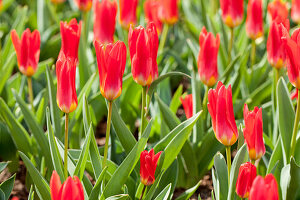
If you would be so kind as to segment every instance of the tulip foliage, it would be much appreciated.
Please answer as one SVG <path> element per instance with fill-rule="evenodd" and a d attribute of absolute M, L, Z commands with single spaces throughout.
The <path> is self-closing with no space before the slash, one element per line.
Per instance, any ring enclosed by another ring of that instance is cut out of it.
<path fill-rule="evenodd" d="M 96 200 L 100 199 L 179 200 L 209 198 L 217 200 L 245 199 L 254 200 L 295 200 L 300 198 L 300 141 L 299 132 L 300 110 L 300 42 L 298 25 L 300 21 L 300 1 L 270 0 L 210 0 L 41 0 L 0 0 L 0 200 L 16 199 L 41 200 Z M 13 186 L 16 179 L 25 186 L 21 193 Z M 212 185 L 208 185 L 203 177 L 212 179 Z"/>

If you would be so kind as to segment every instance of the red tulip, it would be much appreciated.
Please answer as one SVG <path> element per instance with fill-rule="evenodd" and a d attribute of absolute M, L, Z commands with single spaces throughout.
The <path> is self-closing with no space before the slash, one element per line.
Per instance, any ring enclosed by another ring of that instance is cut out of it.
<path fill-rule="evenodd" d="M 297 89 L 291 93 L 290 97 L 292 100 L 297 99 L 298 99 L 298 89 Z"/>
<path fill-rule="evenodd" d="M 285 48 L 287 60 L 287 66 L 288 76 L 291 83 L 292 84 L 298 89 L 300 89 L 300 62 L 299 58 L 300 44 L 299 37 L 300 29 L 298 28 L 295 30 L 290 38 L 288 32 L 282 24 L 281 28 L 283 32 L 283 36 L 282 38 L 285 45 Z"/>
<path fill-rule="evenodd" d="M 19 200 L 19 198 L 15 196 L 14 197 L 13 196 L 11 200 Z"/>
<path fill-rule="evenodd" d="M 294 22 L 299 24 L 300 22 L 300 0 L 292 0 L 291 15 L 291 17 Z"/>
<path fill-rule="evenodd" d="M 94 39 L 97 40 L 102 43 L 113 43 L 114 39 L 115 25 L 116 21 L 117 9 L 117 2 L 114 0 L 115 1 L 108 0 L 104 0 L 100 1 L 96 0 L 94 4 Z"/>
<path fill-rule="evenodd" d="M 180 97 L 180 100 L 182 104 L 187 118 L 191 118 L 193 115 L 193 98 L 192 94 L 188 94 L 190 95 L 186 95 L 184 98 Z"/>
<path fill-rule="evenodd" d="M 56 64 L 57 88 L 57 103 L 59 108 L 65 113 L 70 113 L 74 111 L 77 107 L 78 103 L 75 84 L 76 68 L 76 62 L 73 58 L 67 57 L 62 53 L 61 52 Z"/>
<path fill-rule="evenodd" d="M 282 1 L 283 0 L 274 0 L 274 1 L 268 4 L 268 12 L 271 17 L 272 21 L 276 19 L 280 22 L 285 22 L 285 21 L 288 17 L 289 13 L 288 10 L 287 3 Z"/>
<path fill-rule="evenodd" d="M 281 38 L 282 38 L 283 34 L 282 29 L 279 27 L 281 26 L 280 24 L 281 22 L 276 19 L 275 21 L 274 19 L 271 25 L 269 34 L 267 42 L 267 46 L 268 60 L 272 67 L 279 69 L 285 66 L 286 60 L 285 46 Z M 288 30 L 289 30 L 289 21 L 287 18 L 284 23 L 285 28 Z"/>
<path fill-rule="evenodd" d="M 138 0 L 119 0 L 120 12 L 120 22 L 123 27 L 127 29 L 131 26 L 129 25 L 135 25 L 137 20 L 136 11 L 138 3 Z"/>
<path fill-rule="evenodd" d="M 219 81 L 216 89 L 210 89 L 208 93 L 208 102 L 207 107 L 212 119 L 212 124 L 217 140 L 226 146 L 230 146 L 234 144 L 237 140 L 238 136 L 238 132 L 237 127 L 235 121 L 233 110 L 232 97 L 231 85 L 226 89 L 222 82 Z"/>
<path fill-rule="evenodd" d="M 143 184 L 148 186 L 153 184 L 155 180 L 155 173 L 157 165 L 158 160 L 162 152 L 161 151 L 154 155 L 154 151 L 152 148 L 149 152 L 145 150 L 142 153 L 141 151 L 140 160 L 140 179 Z"/>
<path fill-rule="evenodd" d="M 262 36 L 263 34 L 263 15 L 262 4 L 262 0 L 249 0 L 248 3 L 247 12 L 246 27 L 247 36 L 254 40 Z"/>
<path fill-rule="evenodd" d="M 90 10 L 92 6 L 92 1 L 94 0 L 75 0 L 76 5 L 77 5 L 80 10 L 86 12 Z"/>
<path fill-rule="evenodd" d="M 20 71 L 25 75 L 29 77 L 30 77 L 35 73 L 38 66 L 39 59 L 40 53 L 40 34 L 38 30 L 36 30 L 31 33 L 29 29 L 27 28 L 23 33 L 20 40 L 16 31 L 17 30 L 12 30 L 11 35 L 12 42 L 14 46 L 16 52 L 19 68 Z"/>
<path fill-rule="evenodd" d="M 115 44 L 101 44 L 99 41 L 95 40 L 94 44 L 96 52 L 98 66 L 100 82 L 100 92 L 107 100 L 111 101 L 119 97 L 121 93 L 122 89 L 122 78 L 124 73 L 126 61 L 126 47 L 124 43 L 118 40 Z"/>
<path fill-rule="evenodd" d="M 217 59 L 220 42 L 219 34 L 217 34 L 215 39 L 211 32 L 207 32 L 206 28 L 204 27 L 203 27 L 201 32 L 199 38 L 200 51 L 198 57 L 198 70 L 200 78 L 200 79 L 203 83 L 209 87 L 213 86 L 217 81 L 218 79 L 218 74 Z"/>
<path fill-rule="evenodd" d="M 222 18 L 225 24 L 230 27 L 233 28 L 237 26 L 242 23 L 244 11 L 243 5 L 244 1 L 242 0 L 220 0 L 220 5 L 222 12 Z"/>
<path fill-rule="evenodd" d="M 157 58 L 158 46 L 159 43 L 156 28 L 153 22 L 148 24 L 145 30 L 144 27 L 140 26 L 134 29 L 134 30 L 130 27 L 128 39 L 130 53 L 132 68 L 132 75 L 134 80 L 139 84 L 143 86 L 149 86 L 158 76 Z"/>
<path fill-rule="evenodd" d="M 159 0 L 160 5 L 159 10 L 159 16 L 161 20 L 165 23 L 170 25 L 175 24 L 178 20 L 178 6 L 179 0 Z"/>
<path fill-rule="evenodd" d="M 144 4 L 144 11 L 147 22 L 148 23 L 153 22 L 157 28 L 158 34 L 160 34 L 162 30 L 162 22 L 159 17 L 159 7 L 160 5 L 158 1 L 156 0 L 146 0 Z"/>
<path fill-rule="evenodd" d="M 245 127 L 243 131 L 245 140 L 246 141 L 250 159 L 252 160 L 256 160 L 260 158 L 264 155 L 265 151 L 265 148 L 263 140 L 263 129 L 262 112 L 262 108 L 255 107 L 253 111 L 249 111 L 246 103 L 244 106 L 244 117 Z"/>
<path fill-rule="evenodd" d="M 50 181 L 51 200 L 84 200 L 84 191 L 81 183 L 77 176 L 74 176 L 74 179 L 70 177 L 68 177 L 66 181 L 62 184 L 61 183 L 60 178 L 56 171 L 53 171 Z"/>
<path fill-rule="evenodd" d="M 78 58 L 78 50 L 80 37 L 81 31 L 81 22 L 77 23 L 77 21 L 74 17 L 69 23 L 65 22 L 60 22 L 61 37 L 62 43 L 60 54 L 63 53 L 65 57 L 69 57 L 75 59 L 77 62 Z"/>
<path fill-rule="evenodd" d="M 256 169 L 255 165 L 254 165 L 249 162 L 245 162 L 247 163 L 242 164 L 239 169 L 239 172 L 236 184 L 236 193 L 242 198 L 248 198 L 249 196 L 250 190 L 253 182 L 256 177 Z"/>
<path fill-rule="evenodd" d="M 260 176 L 257 176 L 254 180 L 250 191 L 249 200 L 277 200 L 279 199 L 278 188 L 277 183 L 275 177 L 271 174 L 269 174 L 264 178 Z"/>

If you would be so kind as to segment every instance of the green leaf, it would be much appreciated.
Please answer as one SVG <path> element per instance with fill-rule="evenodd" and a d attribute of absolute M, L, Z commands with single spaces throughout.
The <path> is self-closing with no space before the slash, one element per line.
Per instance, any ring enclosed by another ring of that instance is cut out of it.
<path fill-rule="evenodd" d="M 182 95 L 183 87 L 184 86 L 180 85 L 179 86 L 174 94 L 172 99 L 170 103 L 170 108 L 173 113 L 176 114 L 176 113 L 178 109 L 181 104 L 180 97 Z"/>
<path fill-rule="evenodd" d="M 177 196 L 176 200 L 189 200 L 192 195 L 194 194 L 200 185 L 202 181 L 200 180 L 195 186 L 189 189 L 184 192 L 178 197 Z"/>
<path fill-rule="evenodd" d="M 2 93 L 2 91 L 7 81 L 11 75 L 12 72 L 15 64 L 15 52 L 12 52 L 1 69 L 0 70 L 0 93 Z"/>
<path fill-rule="evenodd" d="M 281 135 L 280 137 L 279 135 L 278 140 L 273 151 L 270 159 L 269 162 L 267 169 L 267 174 L 271 173 L 272 169 L 275 167 L 277 162 L 279 161 L 278 166 L 276 168 L 274 176 L 276 177 L 279 182 L 280 178 L 280 173 L 281 169 L 283 166 L 283 159 L 282 150 L 281 139 Z"/>
<path fill-rule="evenodd" d="M 8 163 L 6 162 L 0 162 L 0 173 L 7 167 Z"/>
<path fill-rule="evenodd" d="M 244 143 L 244 141 L 243 128 L 241 123 L 238 130 L 239 131 L 238 140 L 238 149 L 237 147 L 238 151 L 242 146 Z"/>
<path fill-rule="evenodd" d="M 50 189 L 48 184 L 47 183 L 47 182 L 37 169 L 36 169 L 27 156 L 23 153 L 19 151 L 20 156 L 22 159 L 35 185 L 38 189 L 43 199 L 51 199 L 50 193 Z"/>
<path fill-rule="evenodd" d="M 16 174 L 14 174 L 14 175 L 5 181 L 0 184 L 0 190 L 2 190 L 4 192 L 5 196 L 5 198 L 1 200 L 8 200 L 12 191 L 14 185 Z"/>
<path fill-rule="evenodd" d="M 34 195 L 33 186 L 31 185 L 28 197 L 28 200 L 34 200 Z"/>
<path fill-rule="evenodd" d="M 105 173 L 106 175 L 107 167 L 105 167 L 102 171 L 95 184 L 89 197 L 89 200 L 98 200 L 99 198 L 100 189 L 102 180 L 103 180 Z"/>
<path fill-rule="evenodd" d="M 170 183 L 171 184 L 167 185 L 155 199 L 156 200 L 167 200 L 170 194 L 172 184 Z"/>
<path fill-rule="evenodd" d="M 45 117 L 46 107 L 47 109 L 49 99 L 48 98 L 48 94 L 45 88 L 41 93 L 42 96 L 40 101 L 39 106 L 36 113 L 36 118 L 38 122 L 41 126 L 43 126 L 45 122 Z"/>
<path fill-rule="evenodd" d="M 144 200 L 151 200 L 153 196 L 154 195 L 156 190 L 158 189 L 160 181 L 164 172 L 163 170 L 156 179 L 154 183 L 152 184 L 150 189 L 144 197 Z M 138 197 L 137 196 L 136 194 L 136 199 L 137 197 L 138 199 L 141 194 L 138 194 Z M 141 183 L 139 184 L 143 187 L 146 187 Z"/>
<path fill-rule="evenodd" d="M 105 199 L 107 200 L 130 200 L 130 198 L 128 194 L 121 194 L 113 196 L 112 196 L 108 198 Z"/>
<path fill-rule="evenodd" d="M 235 65 L 241 56 L 241 54 L 236 55 L 235 57 L 226 68 L 222 75 L 221 76 L 220 80 L 224 79 L 224 82 L 227 83 L 229 78 L 230 78 L 230 74 L 234 68 Z"/>
<path fill-rule="evenodd" d="M 227 198 L 228 190 L 228 174 L 227 165 L 225 160 L 222 154 L 218 152 L 215 156 L 214 159 L 214 163 L 216 179 L 216 182 L 214 182 L 214 188 L 218 187 L 219 194 L 218 194 L 215 189 L 216 199 L 222 200 L 224 200 Z"/>

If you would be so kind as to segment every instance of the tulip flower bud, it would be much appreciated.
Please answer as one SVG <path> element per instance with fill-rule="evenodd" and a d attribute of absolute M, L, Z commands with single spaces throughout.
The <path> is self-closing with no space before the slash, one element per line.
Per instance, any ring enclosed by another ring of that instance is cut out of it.
<path fill-rule="evenodd" d="M 97 40 L 102 43 L 113 43 L 114 39 L 115 26 L 116 22 L 117 8 L 117 2 L 114 0 L 115 1 L 108 0 L 104 0 L 100 1 L 96 0 L 94 3 L 94 40 Z"/>
<path fill-rule="evenodd" d="M 39 31 L 36 30 L 31 33 L 29 29 L 27 28 L 23 33 L 20 40 L 16 31 L 17 30 L 12 30 L 11 35 L 12 42 L 14 46 L 16 53 L 18 62 L 19 70 L 25 75 L 29 77 L 33 76 L 37 69 L 39 60 L 40 52 L 40 35 Z"/>
<path fill-rule="evenodd" d="M 244 117 L 245 127 L 243 131 L 245 140 L 246 141 L 250 159 L 252 160 L 256 160 L 260 158 L 264 155 L 265 151 L 265 148 L 263 140 L 263 129 L 262 112 L 262 108 L 255 107 L 253 111 L 249 111 L 246 103 L 244 106 Z"/>
<path fill-rule="evenodd" d="M 180 100 L 183 106 L 186 116 L 186 118 L 191 118 L 193 115 L 193 98 L 192 94 L 188 94 L 190 95 L 187 95 L 183 98 L 184 97 L 180 97 Z"/>
<path fill-rule="evenodd" d="M 223 21 L 228 27 L 233 28 L 241 24 L 243 17 L 244 10 L 243 5 L 244 1 L 242 0 L 220 0 L 220 5 L 222 13 L 222 17 Z"/>
<path fill-rule="evenodd" d="M 267 42 L 267 48 L 268 60 L 272 67 L 279 69 L 285 66 L 286 60 L 285 46 L 284 43 L 281 38 L 283 37 L 283 33 L 281 28 L 280 27 L 281 22 L 276 19 L 275 21 L 274 19 L 271 25 L 269 34 Z M 284 23 L 285 28 L 289 31 L 289 21 L 287 18 Z"/>
<path fill-rule="evenodd" d="M 276 180 L 273 174 L 269 174 L 264 178 L 260 176 L 257 176 L 254 180 L 250 191 L 249 200 L 278 200 L 279 198 L 278 188 Z"/>
<path fill-rule="evenodd" d="M 133 30 L 132 27 L 130 27 L 128 39 L 130 55 L 132 67 L 132 75 L 134 80 L 139 84 L 143 86 L 149 86 L 158 76 L 157 58 L 158 46 L 159 42 L 158 41 L 158 37 L 155 25 L 151 21 L 145 30 L 141 25 Z"/>
<path fill-rule="evenodd" d="M 94 0 L 75 0 L 75 2 L 79 9 L 84 12 L 87 12 L 91 9 L 92 5 L 92 1 Z"/>
<path fill-rule="evenodd" d="M 203 27 L 199 37 L 199 41 L 200 49 L 198 57 L 198 70 L 200 78 L 200 79 L 203 83 L 209 87 L 213 86 L 217 81 L 218 79 L 218 74 L 217 59 L 220 42 L 219 34 L 217 34 L 215 39 L 211 32 L 207 32 L 206 28 L 204 27 Z"/>
<path fill-rule="evenodd" d="M 163 22 L 167 24 L 171 25 L 175 24 L 178 20 L 178 6 L 179 0 L 162 0 L 158 2 L 160 3 L 159 10 L 159 17 L 161 20 Z"/>
<path fill-rule="evenodd" d="M 56 171 L 53 171 L 50 181 L 50 188 L 51 196 L 51 200 L 84 200 L 84 191 L 81 183 L 78 177 L 74 175 L 74 179 L 70 177 L 68 177 L 66 181 L 62 184 L 61 183 L 60 178 Z"/>
<path fill-rule="evenodd" d="M 263 36 L 263 15 L 262 4 L 262 0 L 249 0 L 248 3 L 247 11 L 246 28 L 246 32 L 248 36 L 249 37 L 253 40 L 255 40 L 258 38 Z"/>
<path fill-rule="evenodd" d="M 271 19 L 272 21 L 276 19 L 279 21 L 277 22 L 285 22 L 285 21 L 288 17 L 289 12 L 288 11 L 287 3 L 281 0 L 274 0 L 274 1 L 268 4 L 268 12 L 271 17 Z"/>
<path fill-rule="evenodd" d="M 94 44 L 96 52 L 98 66 L 100 82 L 100 92 L 108 101 L 112 101 L 120 96 L 122 91 L 122 78 L 124 73 L 126 61 L 126 47 L 124 43 L 118 40 L 115 44 L 101 44 L 99 41 L 95 40 Z"/>
<path fill-rule="evenodd" d="M 236 193 L 242 198 L 248 198 L 249 196 L 250 190 L 253 182 L 256 177 L 256 173 L 257 174 L 255 165 L 254 165 L 249 162 L 245 162 L 247 163 L 242 164 L 239 169 L 239 172 L 236 184 Z"/>
<path fill-rule="evenodd" d="M 292 0 L 291 15 L 292 20 L 296 23 L 299 24 L 300 22 L 300 0 Z"/>
<path fill-rule="evenodd" d="M 231 85 L 226 89 L 222 82 L 219 81 L 216 89 L 210 89 L 208 93 L 208 102 L 207 107 L 212 119 L 212 124 L 217 140 L 226 146 L 230 146 L 234 144 L 237 140 L 238 136 L 238 132 L 234 116 L 232 100 L 232 96 Z"/>
<path fill-rule="evenodd" d="M 159 1 L 155 0 L 146 0 L 144 4 L 144 11 L 147 23 L 153 22 L 157 28 L 158 34 L 160 34 L 162 30 L 162 22 L 159 17 L 159 8 L 160 4 Z"/>
<path fill-rule="evenodd" d="M 127 29 L 131 26 L 129 25 L 135 25 L 137 20 L 136 12 L 138 3 L 138 0 L 119 0 L 120 14 L 120 22 L 123 27 Z"/>
<path fill-rule="evenodd" d="M 149 152 L 145 150 L 142 153 L 141 151 L 140 160 L 140 179 L 142 183 L 143 184 L 147 186 L 151 185 L 154 183 L 155 179 L 155 173 L 157 165 L 158 160 L 162 152 L 161 151 L 154 155 L 154 151 L 152 148 Z"/>

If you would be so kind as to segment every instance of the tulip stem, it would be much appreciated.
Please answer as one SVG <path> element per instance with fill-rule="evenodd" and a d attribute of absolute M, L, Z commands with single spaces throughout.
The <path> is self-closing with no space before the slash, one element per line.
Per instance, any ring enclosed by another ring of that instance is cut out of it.
<path fill-rule="evenodd" d="M 110 134 L 111 121 L 112 109 L 112 101 L 109 101 L 108 104 L 109 106 L 108 111 L 107 122 L 106 133 L 106 137 L 104 151 L 104 155 L 103 164 L 102 168 L 104 169 L 106 166 L 107 157 L 108 151 L 108 146 Z"/>
<path fill-rule="evenodd" d="M 68 158 L 68 125 L 69 117 L 69 113 L 65 113 L 65 139 L 64 143 L 65 141 L 64 152 L 64 174 L 66 179 L 68 176 L 68 169 L 67 167 L 68 163 L 67 165 L 68 160 L 67 162 Z"/>
<path fill-rule="evenodd" d="M 298 94 L 297 105 L 296 114 L 294 123 L 293 132 L 291 144 L 291 152 L 290 157 L 293 157 L 295 153 L 296 143 L 298 128 L 299 121 L 300 117 L 300 108 L 299 110 L 300 104 L 300 92 L 298 89 Z"/>
<path fill-rule="evenodd" d="M 163 31 L 161 36 L 160 45 L 159 43 L 159 48 L 158 52 L 162 52 L 163 48 L 164 48 L 168 33 L 169 25 L 167 24 L 165 24 L 163 28 Z"/>
<path fill-rule="evenodd" d="M 144 184 L 143 187 L 141 195 L 139 200 L 143 200 L 141 199 L 143 198 L 146 187 Z"/>
<path fill-rule="evenodd" d="M 147 90 L 147 86 L 143 86 L 142 91 L 142 104 L 141 117 L 141 121 L 140 132 L 139 137 L 140 139 L 143 133 L 145 128 L 145 124 L 146 120 L 145 115 L 146 99 L 147 98 L 146 94 Z"/>
<path fill-rule="evenodd" d="M 228 52 L 228 66 L 230 64 L 231 60 L 231 52 L 233 47 L 234 33 L 234 28 L 230 28 L 230 38 Z"/>
<path fill-rule="evenodd" d="M 230 176 L 231 162 L 231 146 L 226 146 L 226 154 L 227 160 L 228 174 L 228 188 L 230 184 Z"/>
<path fill-rule="evenodd" d="M 209 87 L 207 86 L 205 90 L 205 94 L 203 98 L 203 102 L 202 106 L 203 112 L 202 117 L 203 115 L 203 126 L 204 130 L 206 130 L 206 126 L 207 112 L 207 105 L 208 95 Z"/>
<path fill-rule="evenodd" d="M 255 63 L 256 49 L 256 44 L 255 40 L 252 40 L 252 44 L 251 57 L 251 63 L 250 67 L 251 71 L 251 76 L 253 73 L 253 67 Z"/>
<path fill-rule="evenodd" d="M 32 108 L 33 113 L 35 113 L 35 111 L 33 103 L 34 98 L 33 95 L 32 79 L 32 78 L 33 77 L 27 77 L 28 83 L 28 87 L 29 99 L 31 106 L 31 110 Z"/>

